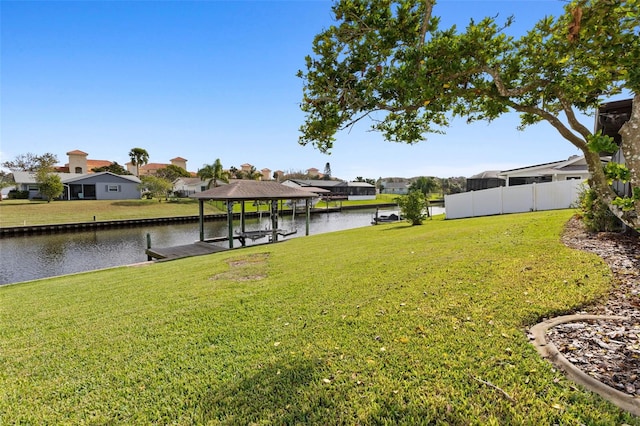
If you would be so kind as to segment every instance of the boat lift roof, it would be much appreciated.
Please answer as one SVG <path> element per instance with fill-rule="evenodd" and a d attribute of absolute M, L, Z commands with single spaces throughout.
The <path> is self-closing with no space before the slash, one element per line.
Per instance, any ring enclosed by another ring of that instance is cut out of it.
<path fill-rule="evenodd" d="M 291 187 L 272 181 L 263 181 L 242 180 L 217 187 L 191 195 L 191 198 L 206 200 L 242 201 L 261 200 L 309 199 L 317 197 L 319 194 Z"/>

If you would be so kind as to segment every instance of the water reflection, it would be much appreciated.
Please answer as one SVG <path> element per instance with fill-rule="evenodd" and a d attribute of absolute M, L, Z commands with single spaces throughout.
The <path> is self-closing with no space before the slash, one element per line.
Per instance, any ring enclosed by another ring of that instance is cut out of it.
<path fill-rule="evenodd" d="M 146 261 L 146 234 L 151 234 L 152 247 L 166 247 L 192 243 L 198 239 L 198 223 L 186 224 L 142 226 L 141 227 L 30 236 L 26 237 L 14 237 L 0 239 L 0 285 L 84 271 L 129 264 Z M 310 223 L 310 235 L 366 226 L 369 226 L 375 210 L 357 210 L 338 213 L 324 213 L 312 215 Z M 285 239 L 305 236 L 305 215 L 297 215 L 294 222 L 291 217 L 280 217 L 278 227 L 286 230 L 297 229 L 297 233 Z M 210 238 L 227 235 L 226 221 L 205 222 L 205 238 Z M 260 220 L 256 219 L 247 220 L 246 230 L 264 229 L 270 226 L 270 220 L 265 217 Z M 239 229 L 239 223 L 234 223 L 234 229 Z M 263 239 L 254 243 L 259 243 L 267 241 Z M 248 245 L 252 244 L 251 240 L 247 240 Z M 226 248 L 227 243 L 220 243 Z"/>

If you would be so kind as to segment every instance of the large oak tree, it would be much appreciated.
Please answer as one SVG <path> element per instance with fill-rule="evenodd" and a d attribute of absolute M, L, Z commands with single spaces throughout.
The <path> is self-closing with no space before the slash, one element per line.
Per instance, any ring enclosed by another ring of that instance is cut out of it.
<path fill-rule="evenodd" d="M 583 152 L 592 175 L 591 186 L 612 211 L 627 224 L 636 228 L 640 227 L 640 88 L 639 0 L 577 0 L 567 4 L 563 16 L 544 18 L 519 39 L 506 34 L 511 19 L 499 23 L 492 17 L 477 22 L 471 21 L 465 29 L 440 28 L 438 19 L 433 13 L 435 0 L 338 0 L 333 7 L 336 23 L 316 36 L 313 43 L 313 54 L 306 58 L 306 70 L 297 73 L 304 81 L 304 94 L 301 108 L 306 114 L 299 143 L 313 145 L 323 152 L 331 151 L 336 132 L 350 127 L 368 116 L 372 121 L 372 128 L 383 133 L 387 140 L 412 144 L 424 140 L 426 133 L 443 131 L 456 116 L 470 121 L 491 120 L 515 110 L 521 115 L 521 129 L 544 120 L 556 128 L 561 136 Z M 622 129 L 622 150 L 628 167 L 610 166 L 603 169 L 600 153 L 617 149 L 608 139 L 593 133 L 592 124 L 580 123 L 578 112 L 592 114 L 602 102 L 625 89 L 634 95 L 632 116 Z M 611 189 L 610 181 L 620 179 L 631 181 L 633 197 L 622 198 Z"/>

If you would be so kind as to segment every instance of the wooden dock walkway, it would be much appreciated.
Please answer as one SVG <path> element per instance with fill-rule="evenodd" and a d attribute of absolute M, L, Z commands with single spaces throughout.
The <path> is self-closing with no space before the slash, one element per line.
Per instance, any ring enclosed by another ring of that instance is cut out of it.
<path fill-rule="evenodd" d="M 150 248 L 145 251 L 150 260 L 153 259 L 164 261 L 188 257 L 210 254 L 227 250 L 229 249 L 204 242 L 196 242 L 191 244 L 162 248 Z"/>

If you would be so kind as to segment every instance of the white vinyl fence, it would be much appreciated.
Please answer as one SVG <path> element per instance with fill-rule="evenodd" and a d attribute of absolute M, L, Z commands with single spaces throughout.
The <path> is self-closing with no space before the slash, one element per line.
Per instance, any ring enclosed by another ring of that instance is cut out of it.
<path fill-rule="evenodd" d="M 505 187 L 500 187 L 445 196 L 445 214 L 447 219 L 452 219 L 512 213 L 546 210 L 563 209 L 573 207 L 578 200 L 580 193 L 587 184 L 583 181 L 575 179 L 562 181 Z"/>

